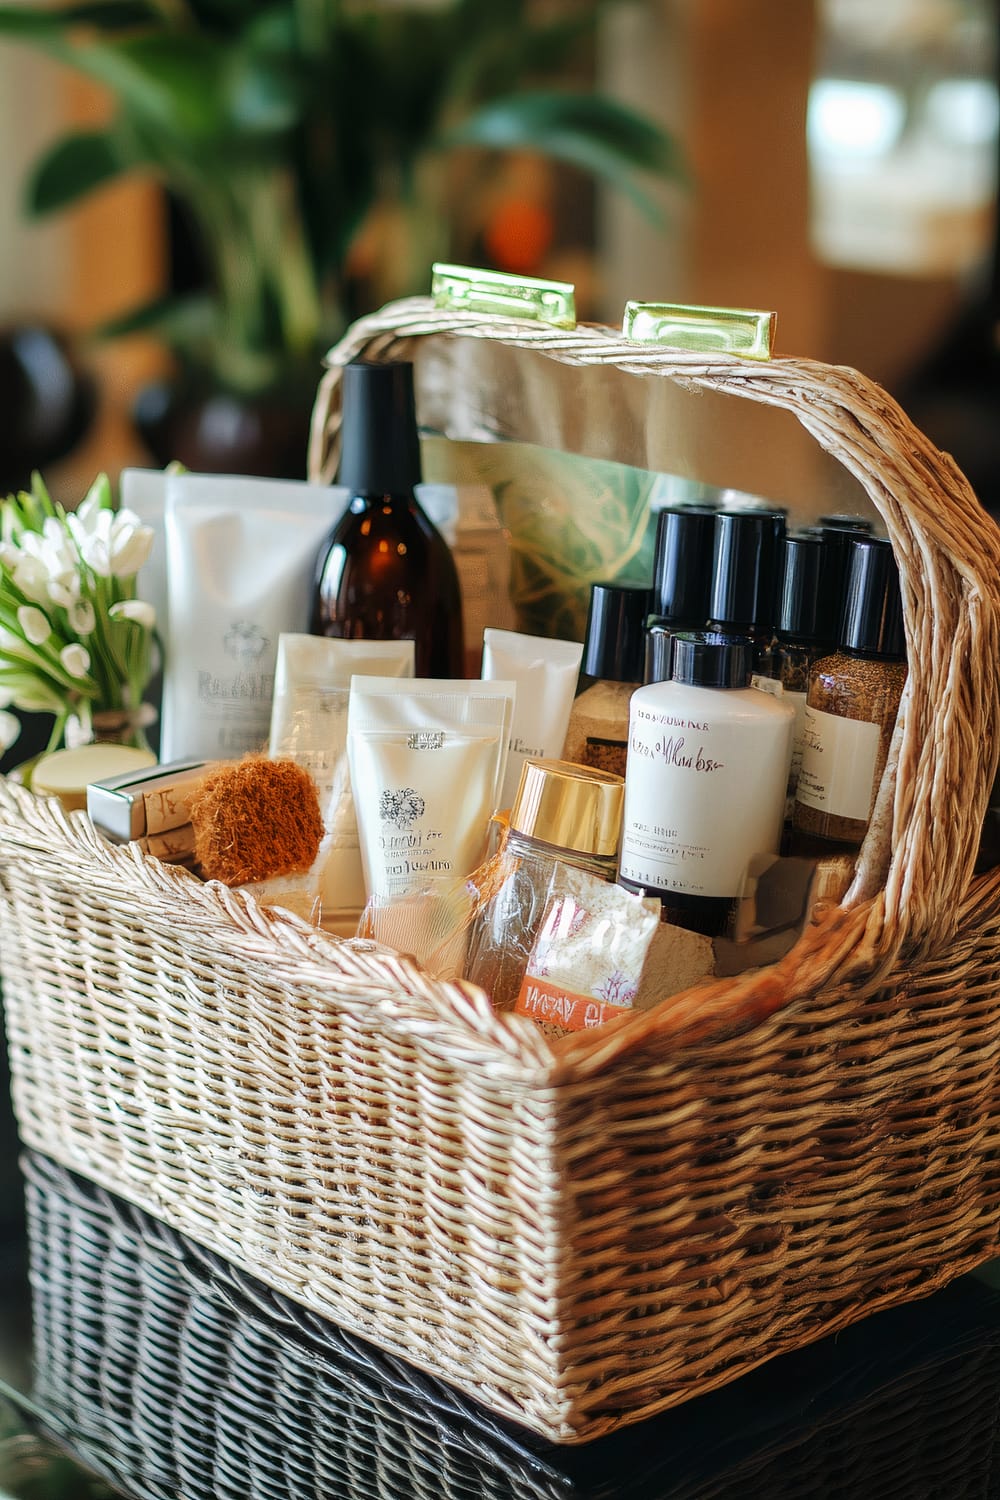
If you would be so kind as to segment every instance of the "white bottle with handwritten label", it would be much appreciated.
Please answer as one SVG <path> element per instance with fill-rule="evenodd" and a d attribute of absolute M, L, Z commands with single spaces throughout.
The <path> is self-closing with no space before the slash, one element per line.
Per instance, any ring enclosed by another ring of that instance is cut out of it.
<path fill-rule="evenodd" d="M 792 706 L 750 687 L 753 645 L 747 637 L 718 632 L 689 632 L 675 635 L 672 680 L 643 687 L 632 696 L 619 881 L 627 887 L 661 897 L 667 920 L 712 935 L 722 932 L 757 860 L 777 854 L 782 828 L 795 713 Z"/>

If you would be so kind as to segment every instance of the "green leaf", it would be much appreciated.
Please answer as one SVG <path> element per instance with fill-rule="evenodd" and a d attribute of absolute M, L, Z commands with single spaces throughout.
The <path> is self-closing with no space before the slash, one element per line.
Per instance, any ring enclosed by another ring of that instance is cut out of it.
<path fill-rule="evenodd" d="M 190 34 L 185 35 L 164 33 L 74 47 L 70 59 L 75 67 L 109 88 L 117 95 L 124 109 L 151 126 L 157 127 L 188 143 L 188 148 L 198 150 L 207 141 L 228 129 L 220 95 L 220 79 L 227 60 L 226 48 L 211 39 Z"/>
<path fill-rule="evenodd" d="M 207 293 L 197 293 L 182 297 L 162 297 L 134 309 L 99 326 L 93 333 L 98 339 L 111 339 L 141 332 L 154 334 L 177 346 L 191 345 L 212 338 L 218 331 L 219 310 L 215 298 Z"/>
<path fill-rule="evenodd" d="M 289 60 L 256 54 L 247 49 L 241 49 L 233 55 L 224 80 L 225 100 L 227 111 L 236 130 L 258 136 L 284 133 L 293 128 L 300 120 L 306 93 Z"/>
<path fill-rule="evenodd" d="M 54 7 L 27 5 L 0 7 L 0 34 L 38 38 L 54 33 L 60 33 L 78 26 L 88 26 L 107 32 L 129 30 L 163 20 L 158 7 L 138 0 L 93 0 L 93 2 Z"/>
<path fill-rule="evenodd" d="M 638 170 L 680 181 L 687 179 L 682 157 L 672 137 L 654 124 L 611 99 L 591 94 L 531 92 L 494 100 L 446 132 L 439 143 L 445 147 L 474 146 L 497 150 L 532 150 L 554 159 L 564 161 L 611 182 L 626 191 L 647 212 L 658 213 L 648 196 L 632 180 L 630 174 Z"/>
<path fill-rule="evenodd" d="M 27 188 L 27 203 L 30 214 L 40 216 L 59 210 L 115 178 L 130 164 L 124 160 L 119 142 L 110 132 L 77 132 L 57 142 L 34 166 Z"/>

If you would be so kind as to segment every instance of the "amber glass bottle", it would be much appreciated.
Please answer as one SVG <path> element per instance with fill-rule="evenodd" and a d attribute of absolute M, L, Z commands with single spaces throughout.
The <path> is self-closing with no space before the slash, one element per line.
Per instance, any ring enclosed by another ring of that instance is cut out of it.
<path fill-rule="evenodd" d="M 804 835 L 822 845 L 834 843 L 857 848 L 865 836 L 886 762 L 907 672 L 906 647 L 898 571 L 889 541 L 859 534 L 851 540 L 846 590 L 836 652 L 812 664 L 807 692 L 802 755 L 794 812 L 794 852 L 807 852 Z"/>
<path fill-rule="evenodd" d="M 411 363 L 401 362 L 379 364 L 356 360 L 343 370 L 342 452 L 337 481 L 351 492 L 348 506 L 320 554 L 312 626 L 313 634 L 342 638 L 375 640 L 414 639 L 416 677 L 454 678 L 463 676 L 464 652 L 460 587 L 456 568 L 448 546 L 419 503 L 413 489 L 422 479 Z"/>

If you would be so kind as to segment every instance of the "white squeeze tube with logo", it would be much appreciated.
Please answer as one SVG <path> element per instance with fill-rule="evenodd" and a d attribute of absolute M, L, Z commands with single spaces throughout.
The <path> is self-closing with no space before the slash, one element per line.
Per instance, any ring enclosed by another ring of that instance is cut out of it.
<path fill-rule="evenodd" d="M 268 739 L 279 634 L 308 631 L 317 555 L 335 517 L 336 503 L 329 487 L 296 482 L 171 473 L 166 480 L 165 519 L 169 603 L 160 752 L 163 761 L 185 758 L 224 759 L 263 749 Z"/>
<path fill-rule="evenodd" d="M 510 808 L 518 788 L 525 759 L 558 759 L 562 752 L 577 685 L 583 649 L 582 643 L 547 639 L 488 627 L 483 636 L 482 679 L 487 680 L 513 680 L 518 686 L 505 778 L 501 789 L 499 807 Z"/>
<path fill-rule="evenodd" d="M 347 758 L 347 719 L 352 675 L 360 674 L 394 679 L 413 678 L 415 649 L 413 640 L 387 641 L 347 640 L 284 632 L 279 637 L 268 754 L 273 758 L 288 758 L 309 771 L 317 787 L 325 831 L 313 872 L 321 910 L 326 919 L 342 913 L 359 914 L 365 903 L 364 879 Z"/>
<path fill-rule="evenodd" d="M 450 879 L 471 874 L 484 854 L 490 818 L 496 807 L 505 767 L 516 689 L 514 682 L 419 679 L 398 683 L 371 676 L 353 677 L 348 718 L 348 754 L 367 893 L 381 898 L 407 895 L 440 878 Z"/>

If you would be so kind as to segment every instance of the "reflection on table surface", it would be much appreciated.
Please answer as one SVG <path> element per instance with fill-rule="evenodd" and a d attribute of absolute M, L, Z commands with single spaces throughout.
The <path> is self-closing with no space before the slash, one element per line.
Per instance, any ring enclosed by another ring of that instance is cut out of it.
<path fill-rule="evenodd" d="M 94 1497 L 108 1492 L 82 1476 L 78 1464 L 126 1494 L 147 1497 L 402 1500 L 412 1497 L 518 1497 L 616 1497 L 691 1500 L 803 1497 L 987 1497 L 1000 1493 L 1000 1278 L 993 1267 L 962 1279 L 922 1302 L 884 1313 L 667 1414 L 582 1448 L 549 1447 L 404 1364 L 315 1317 L 113 1197 L 30 1152 L 24 1157 L 32 1286 L 34 1385 L 25 1396 L 7 1389 L 6 1421 L 0 1427 L 0 1483 L 17 1496 Z M 74 1455 L 47 1467 L 39 1435 Z M 13 1405 L 31 1435 L 12 1436 Z"/>

